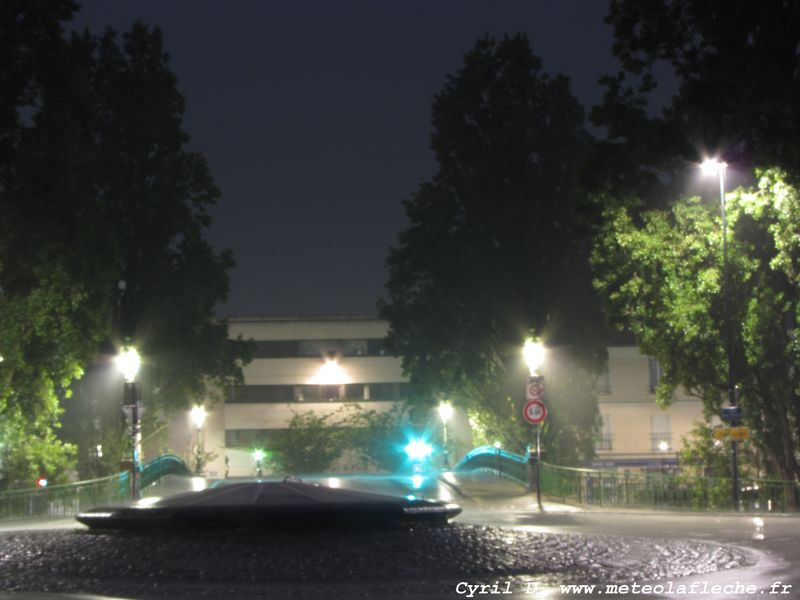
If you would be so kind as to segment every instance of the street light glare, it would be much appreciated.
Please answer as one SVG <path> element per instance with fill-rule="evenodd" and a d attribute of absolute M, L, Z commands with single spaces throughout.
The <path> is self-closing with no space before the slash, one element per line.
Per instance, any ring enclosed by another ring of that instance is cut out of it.
<path fill-rule="evenodd" d="M 319 369 L 315 375 L 306 382 L 310 385 L 337 385 L 348 384 L 352 382 L 351 378 L 347 374 L 342 367 L 338 364 L 336 360 L 327 360 Z"/>
<path fill-rule="evenodd" d="M 536 342 L 532 339 L 528 338 L 525 342 L 523 349 L 523 357 L 532 377 L 535 375 L 538 368 L 544 360 L 545 350 L 544 346 L 540 342 Z"/>
<path fill-rule="evenodd" d="M 193 423 L 198 429 L 202 428 L 205 420 L 208 414 L 204 407 L 198 405 L 193 407 L 190 412 L 190 416 Z"/>
<path fill-rule="evenodd" d="M 703 172 L 708 175 L 715 175 L 722 170 L 726 169 L 728 165 L 726 163 L 713 158 L 710 158 L 703 161 L 700 166 Z"/>
<path fill-rule="evenodd" d="M 134 380 L 139 370 L 141 362 L 140 356 L 134 347 L 124 349 L 115 359 L 115 362 L 119 371 L 120 371 L 127 382 L 132 383 Z"/>
<path fill-rule="evenodd" d="M 404 449 L 408 457 L 414 460 L 421 460 L 431 455 L 432 451 L 432 447 L 423 440 L 416 439 L 409 442 Z"/>
<path fill-rule="evenodd" d="M 442 402 L 438 407 L 438 412 L 441 419 L 444 424 L 446 424 L 452 416 L 453 412 L 453 406 L 448 402 Z"/>

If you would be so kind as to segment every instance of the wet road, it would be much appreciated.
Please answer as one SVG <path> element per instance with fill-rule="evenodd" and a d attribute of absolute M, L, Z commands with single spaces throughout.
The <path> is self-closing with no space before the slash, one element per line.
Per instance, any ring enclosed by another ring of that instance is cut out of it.
<path fill-rule="evenodd" d="M 714 515 L 666 513 L 580 511 L 566 506 L 550 504 L 539 514 L 531 495 L 522 495 L 517 487 L 491 479 L 458 481 L 456 486 L 434 481 L 425 483 L 364 477 L 355 481 L 343 479 L 321 483 L 389 493 L 412 493 L 461 503 L 465 510 L 452 527 L 336 534 L 325 532 L 281 533 L 256 536 L 246 533 L 130 535 L 88 533 L 71 521 L 38 525 L 41 529 L 0 527 L 0 589 L 21 592 L 89 593 L 131 598 L 433 598 L 529 599 L 565 597 L 670 598 L 800 598 L 800 521 L 797 517 Z M 561 585 L 596 585 L 594 594 L 566 590 Z M 459 484 L 470 496 L 459 496 Z M 12 595 L 12 599 L 27 600 L 28 596 Z M 175 491 L 174 483 L 160 492 Z"/>

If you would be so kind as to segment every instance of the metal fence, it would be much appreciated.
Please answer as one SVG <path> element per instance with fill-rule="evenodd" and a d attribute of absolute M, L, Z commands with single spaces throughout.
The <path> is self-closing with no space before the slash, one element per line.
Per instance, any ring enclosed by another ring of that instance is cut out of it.
<path fill-rule="evenodd" d="M 598 506 L 698 510 L 726 510 L 731 508 L 731 481 L 727 478 L 695 477 L 685 475 L 653 472 L 606 471 L 561 467 L 542 462 L 541 489 L 544 494 L 556 501 Z M 749 511 L 788 512 L 796 510 L 800 489 L 797 483 L 786 481 L 741 479 L 741 509 Z M 469 471 L 479 470 L 492 472 L 525 485 L 529 484 L 531 475 L 524 457 L 496 448 L 486 446 L 474 449 L 457 464 L 454 470 Z"/>
<path fill-rule="evenodd" d="M 516 454 L 490 446 L 484 446 L 473 449 L 452 469 L 456 471 L 487 471 L 499 476 L 515 481 L 523 485 L 527 485 L 528 479 L 528 466 L 525 458 Z"/>
<path fill-rule="evenodd" d="M 124 473 L 92 480 L 38 488 L 8 491 L 0 493 L 0 520 L 73 516 L 80 512 L 96 506 L 122 503 L 130 498 L 129 472 Z M 179 457 L 171 455 L 163 455 L 143 465 L 141 474 L 142 488 L 147 487 L 166 475 L 190 475 L 191 471 Z"/>

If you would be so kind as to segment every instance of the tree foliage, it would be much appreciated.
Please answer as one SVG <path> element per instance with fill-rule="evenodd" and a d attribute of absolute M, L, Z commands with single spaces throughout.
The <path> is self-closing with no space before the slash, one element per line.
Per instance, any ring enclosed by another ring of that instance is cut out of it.
<path fill-rule="evenodd" d="M 135 343 L 145 358 L 141 375 L 150 411 L 175 410 L 209 394 L 210 384 L 222 386 L 241 380 L 240 365 L 249 352 L 243 341 L 228 342 L 226 322 L 216 319 L 214 308 L 226 299 L 232 256 L 214 251 L 204 237 L 210 219 L 208 209 L 220 196 L 203 155 L 187 150 L 188 137 L 181 124 L 185 105 L 162 44 L 161 31 L 136 23 L 121 39 L 110 30 L 98 38 L 87 32 L 66 38 L 61 27 L 77 7 L 71 2 L 11 2 L 0 11 L 0 270 L 0 388 L 0 441 L 9 453 L 12 428 L 16 433 L 14 452 L 34 458 L 38 447 L 49 448 L 58 460 L 40 460 L 37 467 L 52 480 L 65 473 L 65 458 L 73 451 L 53 437 L 60 412 L 59 404 L 70 397 L 70 386 L 99 353 L 111 356 L 122 343 Z M 105 432 L 95 427 L 89 436 L 74 427 L 66 437 L 93 449 Z M 8 455 L 3 466 L 4 480 L 28 478 L 30 474 Z M 120 390 L 107 400 L 119 405 Z"/>
<path fill-rule="evenodd" d="M 440 168 L 404 205 L 411 226 L 402 232 L 387 261 L 390 274 L 387 300 L 380 305 L 380 314 L 390 322 L 388 344 L 392 352 L 403 357 L 403 365 L 417 394 L 430 400 L 440 393 L 462 404 L 505 414 L 506 422 L 517 428 L 505 404 L 520 405 L 525 374 L 521 369 L 520 350 L 526 336 L 533 332 L 551 345 L 567 345 L 585 373 L 598 369 L 604 362 L 603 320 L 593 294 L 586 266 L 586 245 L 577 186 L 579 167 L 589 145 L 582 108 L 570 92 L 567 77 L 546 75 L 523 35 L 496 40 L 485 36 L 465 55 L 463 68 L 449 79 L 433 103 L 431 145 Z M 580 408 L 596 416 L 596 398 L 590 391 L 579 400 Z"/>
<path fill-rule="evenodd" d="M 657 390 L 658 401 L 666 405 L 679 385 L 702 399 L 709 414 L 717 414 L 726 397 L 727 376 L 721 223 L 718 203 L 691 198 L 678 201 L 670 210 L 646 212 L 635 220 L 625 208 L 610 208 L 593 256 L 597 285 L 614 324 L 631 328 L 642 351 L 657 358 L 664 372 Z M 757 189 L 739 189 L 727 195 L 730 275 L 729 286 L 733 368 L 746 423 L 754 429 L 756 447 L 763 453 L 771 473 L 791 481 L 800 475 L 797 450 L 800 446 L 800 345 L 796 336 L 800 305 L 800 194 L 780 170 L 760 171 Z"/>
<path fill-rule="evenodd" d="M 607 130 L 608 139 L 599 146 L 596 158 L 598 179 L 615 192 L 614 200 L 619 202 L 624 192 L 657 204 L 671 200 L 686 182 L 687 162 L 696 163 L 706 155 L 717 155 L 745 171 L 766 166 L 783 168 L 793 180 L 800 171 L 800 146 L 795 142 L 800 136 L 800 56 L 796 50 L 800 34 L 800 6 L 795 2 L 754 3 L 743 0 L 611 0 L 606 22 L 612 26 L 614 35 L 613 51 L 624 70 L 602 80 L 607 88 L 603 102 L 592 111 L 593 123 Z"/>
<path fill-rule="evenodd" d="M 425 424 L 419 421 L 420 414 L 402 404 L 398 404 L 388 411 L 367 410 L 357 403 L 347 403 L 336 411 L 323 415 L 310 411 L 294 414 L 286 430 L 269 432 L 261 441 L 270 468 L 281 473 L 294 474 L 322 473 L 328 470 L 342 458 L 347 458 L 351 464 L 361 464 L 363 468 L 377 469 L 386 472 L 396 472 L 404 466 L 407 460 L 403 449 L 409 440 L 410 432 L 422 433 Z"/>

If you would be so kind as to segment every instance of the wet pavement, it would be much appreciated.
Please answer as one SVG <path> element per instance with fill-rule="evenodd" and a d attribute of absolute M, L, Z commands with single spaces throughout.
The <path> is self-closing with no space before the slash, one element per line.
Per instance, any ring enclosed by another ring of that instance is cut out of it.
<path fill-rule="evenodd" d="M 465 513 L 449 526 L 355 531 L 138 533 L 128 534 L 90 532 L 72 521 L 50 522 L 42 528 L 0 526 L 0 588 L 19 600 L 35 597 L 17 594 L 48 592 L 44 598 L 73 593 L 132 598 L 482 598 L 530 599 L 563 597 L 686 598 L 800 598 L 800 519 L 793 517 L 603 511 L 584 511 L 563 505 L 547 504 L 545 513 L 538 513 L 533 497 L 510 485 L 489 480 L 461 482 L 469 497 L 458 496 L 459 488 L 441 484 L 423 491 L 427 495 L 461 503 Z M 369 489 L 393 488 L 397 482 L 372 482 Z M 595 585 L 594 594 L 560 586 Z M 773 587 L 779 581 L 792 588 Z"/>

